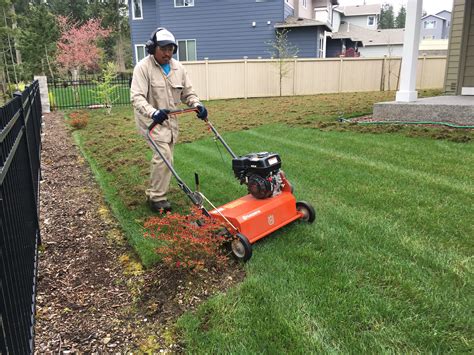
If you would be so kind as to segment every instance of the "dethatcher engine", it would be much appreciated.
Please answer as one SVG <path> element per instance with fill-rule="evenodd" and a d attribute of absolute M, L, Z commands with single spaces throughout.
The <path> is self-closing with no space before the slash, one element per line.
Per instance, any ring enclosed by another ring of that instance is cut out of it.
<path fill-rule="evenodd" d="M 281 191 L 283 181 L 281 174 L 284 172 L 280 171 L 281 165 L 281 160 L 279 155 L 275 153 L 263 152 L 258 153 L 252 153 L 236 158 L 232 159 L 232 168 L 237 179 L 239 179 L 241 184 L 246 184 L 248 188 L 248 192 L 257 199 L 264 199 L 279 194 Z"/>

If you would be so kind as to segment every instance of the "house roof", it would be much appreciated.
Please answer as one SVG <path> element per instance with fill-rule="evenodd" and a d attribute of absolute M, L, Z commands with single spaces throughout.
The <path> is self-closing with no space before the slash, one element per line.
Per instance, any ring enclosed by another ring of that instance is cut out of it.
<path fill-rule="evenodd" d="M 364 46 L 391 45 L 403 44 L 404 33 L 404 29 L 391 29 L 373 30 L 365 28 L 349 23 L 343 23 L 340 27 L 338 32 L 332 34 L 332 39 L 344 39 L 348 38 L 354 41 L 362 42 Z"/>
<path fill-rule="evenodd" d="M 444 10 L 437 12 L 436 15 L 440 16 L 440 14 L 445 13 L 445 12 L 451 15 L 451 11 L 447 10 Z"/>
<path fill-rule="evenodd" d="M 290 28 L 307 27 L 324 26 L 326 27 L 330 30 L 332 30 L 326 22 L 318 21 L 315 20 L 298 17 L 292 16 L 288 16 L 283 23 L 276 23 L 274 27 L 277 28 Z"/>
<path fill-rule="evenodd" d="M 446 18 L 442 17 L 438 15 L 430 14 L 432 15 L 427 15 L 421 18 L 421 20 L 423 20 L 429 17 L 433 17 L 441 19 L 445 21 L 446 21 Z"/>
<path fill-rule="evenodd" d="M 339 6 L 334 9 L 335 10 L 341 13 L 345 16 L 350 16 L 373 15 L 377 15 L 381 13 L 381 5 L 379 4 L 368 4 L 370 5 L 366 5 L 344 6 Z"/>

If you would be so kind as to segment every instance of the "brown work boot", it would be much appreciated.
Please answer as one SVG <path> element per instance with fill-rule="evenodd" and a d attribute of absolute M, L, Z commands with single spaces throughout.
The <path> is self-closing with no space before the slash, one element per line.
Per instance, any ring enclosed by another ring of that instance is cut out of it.
<path fill-rule="evenodd" d="M 172 210 L 171 205 L 168 201 L 164 200 L 158 201 L 149 201 L 151 200 L 148 201 L 150 209 L 154 212 L 161 213 L 171 212 L 170 211 Z"/>

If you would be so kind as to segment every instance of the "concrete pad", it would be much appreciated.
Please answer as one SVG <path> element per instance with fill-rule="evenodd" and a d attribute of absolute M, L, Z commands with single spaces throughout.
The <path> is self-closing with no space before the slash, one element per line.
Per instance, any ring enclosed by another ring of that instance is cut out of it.
<path fill-rule="evenodd" d="M 373 119 L 379 121 L 394 121 L 417 122 L 441 122 L 452 123 L 460 125 L 474 125 L 474 96 L 439 96 L 419 99 L 413 102 L 385 102 L 374 104 Z"/>

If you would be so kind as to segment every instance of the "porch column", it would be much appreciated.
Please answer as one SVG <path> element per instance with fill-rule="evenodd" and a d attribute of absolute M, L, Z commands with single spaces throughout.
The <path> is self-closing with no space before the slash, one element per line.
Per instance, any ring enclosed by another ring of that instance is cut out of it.
<path fill-rule="evenodd" d="M 416 81 L 418 54 L 420 30 L 421 23 L 420 22 L 422 11 L 423 0 L 408 0 L 407 2 L 406 23 L 404 36 L 403 55 L 401 69 L 400 88 L 396 95 L 396 102 L 411 102 L 417 100 Z"/>

